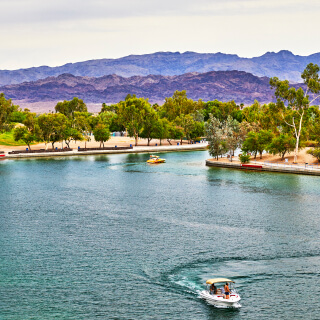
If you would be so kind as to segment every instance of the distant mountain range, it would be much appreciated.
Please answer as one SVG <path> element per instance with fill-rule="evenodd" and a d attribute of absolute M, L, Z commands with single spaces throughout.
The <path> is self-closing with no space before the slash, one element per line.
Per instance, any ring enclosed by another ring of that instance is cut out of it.
<path fill-rule="evenodd" d="M 125 98 L 128 93 L 135 94 L 139 97 L 149 98 L 150 103 L 163 103 L 165 98 L 172 96 L 175 90 L 187 90 L 188 97 L 195 100 L 202 99 L 205 101 L 217 99 L 221 101 L 226 101 L 235 100 L 236 103 L 252 104 L 256 98 L 260 102 L 270 102 L 273 98 L 273 92 L 270 88 L 268 77 L 258 77 L 242 71 L 213 71 L 205 73 L 187 73 L 182 75 L 172 76 L 155 75 L 143 76 L 135 76 L 127 78 L 116 75 L 110 75 L 97 78 L 75 76 L 70 74 L 64 74 L 57 77 L 51 77 L 33 82 L 28 82 L 0 87 L 0 92 L 4 92 L 7 97 L 17 101 L 22 101 L 26 103 L 30 103 L 65 100 L 69 100 L 76 96 L 82 99 L 87 103 L 116 103 Z"/>
<path fill-rule="evenodd" d="M 248 72 L 260 77 L 264 76 L 269 77 L 277 76 L 281 79 L 287 79 L 296 82 L 301 82 L 301 73 L 309 62 L 320 64 L 320 53 L 316 53 L 308 56 L 303 56 L 295 55 L 289 51 L 284 50 L 277 53 L 272 52 L 268 52 L 261 56 L 252 58 L 243 58 L 236 55 L 219 53 L 205 53 L 187 52 L 183 53 L 175 52 L 159 52 L 151 54 L 137 55 L 132 55 L 117 59 L 100 59 L 74 63 L 70 63 L 57 67 L 52 67 L 44 66 L 25 69 L 13 70 L 0 70 L 0 86 L 28 82 L 68 73 L 75 76 L 98 77 L 114 74 L 125 77 L 155 75 L 170 76 L 174 76 L 192 72 L 196 72 L 203 73 L 211 71 L 230 71 L 235 70 Z"/>

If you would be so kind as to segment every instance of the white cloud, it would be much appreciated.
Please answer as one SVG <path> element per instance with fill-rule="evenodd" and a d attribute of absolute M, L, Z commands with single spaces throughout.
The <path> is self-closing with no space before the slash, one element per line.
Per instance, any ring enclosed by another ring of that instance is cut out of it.
<path fill-rule="evenodd" d="M 138 0 L 134 1 L 130 0 L 109 0 L 105 1 L 101 0 L 67 0 L 30 0 L 26 1 L 22 0 L 2 0 L 1 7 L 3 13 L 0 24 L 21 22 L 26 23 L 91 19 L 110 18 L 145 17 L 168 16 L 175 16 L 179 17 L 183 16 L 206 15 L 221 15 L 260 14 L 299 11 L 305 12 L 319 10 L 320 4 L 318 0 L 246 0 Z"/>

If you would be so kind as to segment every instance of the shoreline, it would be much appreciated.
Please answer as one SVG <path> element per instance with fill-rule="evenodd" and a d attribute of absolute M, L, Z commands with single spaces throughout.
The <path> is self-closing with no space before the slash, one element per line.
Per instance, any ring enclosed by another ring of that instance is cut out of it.
<path fill-rule="evenodd" d="M 226 168 L 231 169 L 256 171 L 261 172 L 271 172 L 293 174 L 300 174 L 305 175 L 320 176 L 320 166 L 310 165 L 306 164 L 303 168 L 303 165 L 283 164 L 268 162 L 258 162 L 260 161 L 251 162 L 248 164 L 242 164 L 238 162 L 231 162 L 219 161 L 208 159 L 206 162 L 206 166 L 213 167 Z"/>
<path fill-rule="evenodd" d="M 131 149 L 119 150 L 101 150 L 79 151 L 75 149 L 71 151 L 59 152 L 56 153 L 52 152 L 33 153 L 9 154 L 6 153 L 2 159 L 8 159 L 31 158 L 40 158 L 47 157 L 45 158 L 54 157 L 74 156 L 93 155 L 106 154 L 143 153 L 154 153 L 167 151 L 168 152 L 187 151 L 206 150 L 207 146 L 207 143 L 197 143 L 193 144 L 175 145 L 151 146 L 135 146 Z"/>

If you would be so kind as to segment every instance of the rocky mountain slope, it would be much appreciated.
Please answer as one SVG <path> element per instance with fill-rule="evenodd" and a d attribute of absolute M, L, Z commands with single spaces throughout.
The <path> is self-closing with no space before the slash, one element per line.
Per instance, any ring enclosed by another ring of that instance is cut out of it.
<path fill-rule="evenodd" d="M 139 55 L 132 55 L 117 59 L 105 59 L 93 60 L 75 63 L 70 63 L 57 67 L 52 67 L 44 66 L 25 69 L 13 70 L 0 70 L 0 86 L 4 85 L 21 83 L 27 81 L 34 81 L 51 76 L 58 76 L 65 73 L 69 73 L 77 76 L 100 77 L 112 74 L 116 74 L 125 77 L 129 77 L 137 75 L 144 76 L 151 75 L 180 75 L 191 72 L 228 71 L 235 70 L 248 72 L 260 77 L 265 76 L 269 77 L 276 76 L 282 79 L 286 79 L 297 82 L 301 81 L 300 75 L 308 63 L 312 62 L 320 65 L 320 53 L 304 56 L 295 55 L 289 51 L 284 50 L 277 53 L 272 52 L 268 52 L 261 56 L 252 58 L 242 58 L 236 55 L 219 53 L 208 53 L 204 54 L 193 52 L 187 52 L 183 53 L 175 52 L 159 52 L 151 54 Z"/>
<path fill-rule="evenodd" d="M 172 96 L 175 90 L 187 90 L 188 97 L 195 100 L 202 99 L 205 101 L 217 99 L 221 101 L 235 100 L 237 103 L 252 104 L 256 98 L 259 102 L 270 102 L 273 98 L 273 92 L 270 88 L 269 83 L 269 78 L 265 77 L 258 77 L 242 71 L 213 71 L 205 73 L 191 73 L 175 76 L 163 76 L 159 75 L 141 76 L 135 76 L 127 78 L 116 75 L 110 75 L 97 78 L 76 76 L 69 74 L 64 74 L 57 77 L 51 77 L 33 82 L 4 86 L 0 88 L 0 92 L 4 92 L 7 98 L 11 98 L 14 101 L 22 101 L 31 103 L 40 102 L 64 100 L 69 100 L 76 96 L 82 99 L 87 103 L 116 103 L 125 98 L 127 94 L 135 94 L 140 97 L 148 98 L 151 103 L 163 103 L 165 98 Z"/>

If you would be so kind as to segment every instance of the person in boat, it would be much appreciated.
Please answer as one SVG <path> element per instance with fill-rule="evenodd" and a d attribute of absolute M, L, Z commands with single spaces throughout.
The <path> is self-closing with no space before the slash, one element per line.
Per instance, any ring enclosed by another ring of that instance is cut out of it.
<path fill-rule="evenodd" d="M 227 282 L 224 287 L 225 294 L 224 292 L 225 299 L 229 299 L 230 295 L 230 291 L 228 282 Z"/>
<path fill-rule="evenodd" d="M 217 288 L 214 284 L 213 282 L 210 288 L 210 293 L 213 294 L 217 294 Z"/>

